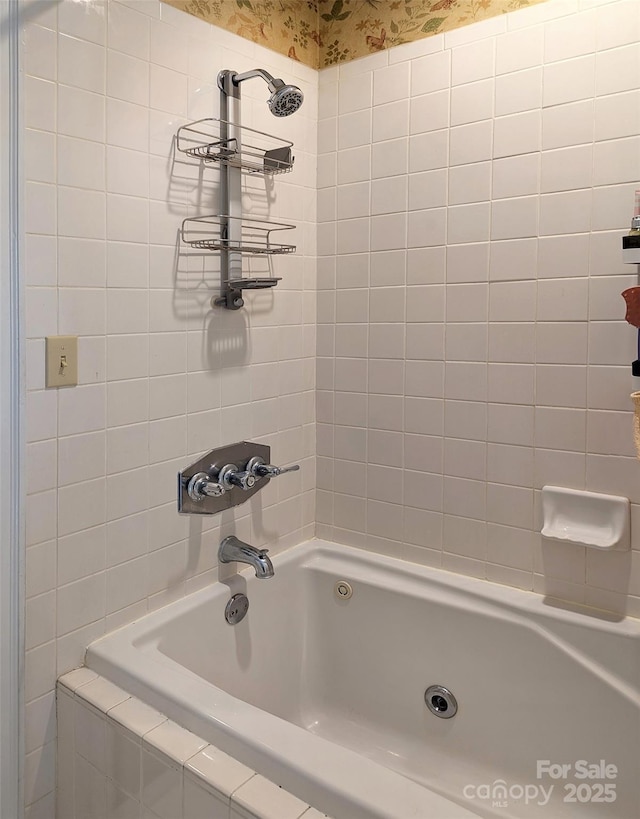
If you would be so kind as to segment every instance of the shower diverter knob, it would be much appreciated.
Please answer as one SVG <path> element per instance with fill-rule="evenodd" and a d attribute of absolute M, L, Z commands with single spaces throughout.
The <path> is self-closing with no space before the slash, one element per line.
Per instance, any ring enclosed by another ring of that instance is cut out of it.
<path fill-rule="evenodd" d="M 257 478 L 264 477 L 275 477 L 285 473 L 299 470 L 300 466 L 297 464 L 287 467 L 280 467 L 265 463 L 264 459 L 258 456 L 251 458 L 247 465 L 247 471 Z"/>
<path fill-rule="evenodd" d="M 230 490 L 235 486 L 245 490 L 251 489 L 254 485 L 256 481 L 256 477 L 249 471 L 238 471 L 238 467 L 234 464 L 226 464 L 220 471 L 218 475 L 218 481 L 226 490 Z"/>

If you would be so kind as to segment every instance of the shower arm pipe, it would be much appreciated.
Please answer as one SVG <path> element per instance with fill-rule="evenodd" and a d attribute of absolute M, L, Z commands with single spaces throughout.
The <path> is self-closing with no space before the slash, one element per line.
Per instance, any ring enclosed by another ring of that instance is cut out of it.
<path fill-rule="evenodd" d="M 240 74 L 234 73 L 232 79 L 236 85 L 245 80 L 257 77 L 262 77 L 268 84 L 273 82 L 273 76 L 263 69 L 257 68 Z"/>
<path fill-rule="evenodd" d="M 281 79 L 274 78 L 270 73 L 263 69 L 258 68 L 239 74 L 233 74 L 232 79 L 233 84 L 237 87 L 243 81 L 257 77 L 262 78 L 267 84 L 272 92 L 273 92 L 285 85 L 284 81 Z"/>
<path fill-rule="evenodd" d="M 241 244 L 241 169 L 222 162 L 220 169 L 220 188 L 221 236 L 229 240 L 237 246 Z M 220 89 L 220 135 L 223 145 L 228 145 L 232 139 L 235 153 L 241 154 L 241 132 L 239 127 L 240 105 L 240 89 L 233 79 L 238 76 L 235 71 L 225 70 L 218 74 L 218 85 Z M 235 310 L 240 309 L 244 304 L 241 291 L 230 287 L 228 281 L 242 277 L 242 254 L 238 251 L 225 248 L 220 251 L 221 296 L 212 298 L 212 305 L 221 306 Z"/>

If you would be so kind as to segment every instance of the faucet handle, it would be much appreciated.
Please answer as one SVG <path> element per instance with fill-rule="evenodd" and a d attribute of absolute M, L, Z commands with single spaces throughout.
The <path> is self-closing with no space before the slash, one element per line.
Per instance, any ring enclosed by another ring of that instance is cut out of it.
<path fill-rule="evenodd" d="M 225 487 L 219 483 L 212 480 L 209 475 L 203 472 L 198 472 L 189 481 L 187 488 L 188 494 L 192 501 L 197 502 L 201 501 L 206 497 L 219 497 L 225 493 Z"/>
<path fill-rule="evenodd" d="M 264 459 L 259 456 L 255 456 L 247 463 L 247 471 L 257 478 L 262 477 L 276 477 L 288 472 L 298 471 L 301 468 L 299 464 L 292 465 L 287 467 L 281 467 L 265 463 Z"/>
<path fill-rule="evenodd" d="M 225 490 L 230 490 L 235 486 L 245 490 L 251 489 L 254 485 L 257 477 L 248 470 L 240 472 L 235 464 L 227 464 L 220 469 L 218 476 L 218 480 Z"/>

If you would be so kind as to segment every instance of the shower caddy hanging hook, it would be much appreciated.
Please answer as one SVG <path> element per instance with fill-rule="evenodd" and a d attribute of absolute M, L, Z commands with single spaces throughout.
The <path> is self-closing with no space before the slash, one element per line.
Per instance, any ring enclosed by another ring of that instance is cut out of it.
<path fill-rule="evenodd" d="M 244 305 L 243 290 L 272 288 L 281 280 L 275 277 L 242 277 L 242 254 L 272 255 L 295 252 L 296 246 L 273 240 L 272 235 L 277 231 L 295 229 L 294 225 L 255 219 L 244 219 L 242 215 L 241 170 L 271 175 L 291 171 L 293 164 L 292 143 L 240 125 L 240 83 L 257 76 L 267 83 L 271 94 L 268 103 L 271 113 L 279 117 L 292 114 L 302 105 L 303 93 L 295 86 L 286 84 L 262 69 L 255 69 L 241 74 L 228 70 L 219 71 L 217 82 L 220 92 L 220 119 L 208 118 L 181 127 L 176 137 L 179 151 L 202 160 L 220 164 L 220 213 L 212 216 L 186 218 L 182 223 L 181 236 L 183 242 L 197 248 L 220 251 L 221 295 L 211 299 L 212 305 L 237 310 Z"/>

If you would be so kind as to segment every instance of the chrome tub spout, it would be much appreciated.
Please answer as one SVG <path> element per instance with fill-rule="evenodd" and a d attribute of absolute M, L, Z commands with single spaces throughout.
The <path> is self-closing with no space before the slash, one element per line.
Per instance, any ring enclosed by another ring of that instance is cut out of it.
<path fill-rule="evenodd" d="M 218 553 L 218 558 L 220 563 L 225 563 L 236 562 L 245 563 L 253 567 L 256 577 L 260 579 L 274 577 L 274 568 L 266 549 L 257 549 L 250 545 L 243 542 L 233 535 L 229 535 L 221 541 Z"/>

